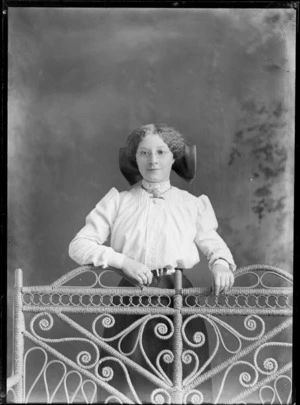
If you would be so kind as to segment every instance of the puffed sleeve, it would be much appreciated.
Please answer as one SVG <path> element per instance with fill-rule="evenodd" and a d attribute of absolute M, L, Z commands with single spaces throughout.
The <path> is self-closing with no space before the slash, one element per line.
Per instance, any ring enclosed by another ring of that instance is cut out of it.
<path fill-rule="evenodd" d="M 227 262 L 230 269 L 234 271 L 236 268 L 232 255 L 226 243 L 216 231 L 218 227 L 218 223 L 212 206 L 209 199 L 206 195 L 203 195 L 198 198 L 198 208 L 197 231 L 195 242 L 199 249 L 204 253 L 208 260 L 209 269 L 212 269 L 213 264 L 217 261 L 221 260 Z"/>
<path fill-rule="evenodd" d="M 108 266 L 119 268 L 121 268 L 126 256 L 120 253 L 114 251 L 111 247 L 103 246 L 103 244 L 110 235 L 111 229 L 118 212 L 120 200 L 120 193 L 113 187 L 100 201 L 96 206 L 89 214 L 86 218 L 86 224 L 76 235 L 69 245 L 69 254 L 72 259 L 80 265 L 91 264 L 95 266 L 101 266 L 104 268 Z"/>

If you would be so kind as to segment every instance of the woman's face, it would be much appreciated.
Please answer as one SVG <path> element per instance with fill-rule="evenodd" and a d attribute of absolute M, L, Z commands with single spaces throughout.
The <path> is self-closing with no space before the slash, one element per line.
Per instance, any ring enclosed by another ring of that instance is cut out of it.
<path fill-rule="evenodd" d="M 175 160 L 173 154 L 170 150 L 168 146 L 162 139 L 159 135 L 154 134 L 150 134 L 143 138 L 138 147 L 136 155 L 136 161 L 140 172 L 144 180 L 154 183 L 164 182 L 169 180 L 171 170 L 173 164 Z"/>

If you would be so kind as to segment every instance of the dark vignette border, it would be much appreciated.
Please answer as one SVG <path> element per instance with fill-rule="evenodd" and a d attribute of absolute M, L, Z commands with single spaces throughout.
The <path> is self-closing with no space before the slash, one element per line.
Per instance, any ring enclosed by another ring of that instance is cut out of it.
<path fill-rule="evenodd" d="M 125 0 L 121 1 L 109 0 L 2 0 L 1 17 L 1 98 L 0 105 L 1 109 L 0 164 L 0 182 L 1 186 L 0 197 L 0 262 L 2 268 L 0 274 L 0 363 L 0 404 L 6 404 L 6 379 L 10 376 L 6 374 L 7 363 L 7 329 L 6 325 L 7 319 L 7 202 L 7 116 L 8 86 L 8 35 L 9 7 L 26 7 L 93 8 L 189 8 L 230 8 L 257 9 L 294 8 L 296 12 L 296 81 L 295 112 L 297 111 L 299 81 L 297 77 L 299 46 L 299 15 L 300 1 L 272 1 L 248 0 L 242 1 L 210 0 L 152 0 Z M 297 269 L 300 265 L 299 234 L 299 215 L 295 208 L 294 215 L 294 270 L 294 303 L 293 342 L 296 342 L 296 328 L 298 316 L 298 301 L 297 282 L 298 278 Z M 294 207 L 296 208 L 300 200 L 296 192 L 299 165 L 296 160 L 300 150 L 300 135 L 297 136 L 299 125 L 299 119 L 295 113 L 295 146 Z M 293 375 L 296 376 L 296 358 L 297 350 L 295 345 L 293 351 Z M 296 384 L 293 384 L 292 393 L 292 404 L 296 404 Z"/>

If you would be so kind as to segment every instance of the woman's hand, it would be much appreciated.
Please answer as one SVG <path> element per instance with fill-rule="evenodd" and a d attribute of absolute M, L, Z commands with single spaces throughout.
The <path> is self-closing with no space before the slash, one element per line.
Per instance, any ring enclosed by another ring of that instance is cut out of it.
<path fill-rule="evenodd" d="M 234 276 L 231 270 L 225 266 L 221 264 L 215 264 L 212 269 L 212 272 L 214 281 L 213 290 L 215 295 L 218 295 L 221 291 L 225 292 L 234 285 Z"/>
<path fill-rule="evenodd" d="M 150 285 L 152 281 L 153 275 L 149 268 L 143 264 L 135 260 L 131 259 L 127 257 L 124 261 L 122 269 L 123 273 L 129 277 L 137 281 L 141 284 Z"/>

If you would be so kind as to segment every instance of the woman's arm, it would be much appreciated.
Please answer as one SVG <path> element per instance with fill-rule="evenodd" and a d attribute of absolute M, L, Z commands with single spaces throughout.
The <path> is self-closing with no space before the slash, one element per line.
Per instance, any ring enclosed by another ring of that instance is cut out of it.
<path fill-rule="evenodd" d="M 118 191 L 113 187 L 89 214 L 86 218 L 86 224 L 76 235 L 69 245 L 69 256 L 80 265 L 91 264 L 104 267 L 111 266 L 121 269 L 122 266 L 125 259 L 125 255 L 114 251 L 111 247 L 103 246 L 103 244 L 109 236 L 119 208 L 120 196 Z"/>
<path fill-rule="evenodd" d="M 152 281 L 152 273 L 145 265 L 129 258 L 125 255 L 116 251 L 110 247 L 102 245 L 110 235 L 111 229 L 119 211 L 120 195 L 116 189 L 112 188 L 90 213 L 86 218 L 86 224 L 77 234 L 71 242 L 69 246 L 69 254 L 72 259 L 80 265 L 91 264 L 97 267 L 99 266 L 106 268 L 107 266 L 114 267 L 123 271 L 125 275 L 134 279 L 142 284 L 150 284 Z"/>
<path fill-rule="evenodd" d="M 200 250 L 204 253 L 208 260 L 208 265 L 212 272 L 214 279 L 214 287 L 216 295 L 223 290 L 225 291 L 233 285 L 234 279 L 232 272 L 236 270 L 236 266 L 230 250 L 225 242 L 217 232 L 218 224 L 214 211 L 208 197 L 203 195 L 204 196 L 199 197 L 199 206 L 197 228 L 196 244 Z"/>

